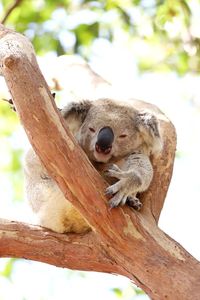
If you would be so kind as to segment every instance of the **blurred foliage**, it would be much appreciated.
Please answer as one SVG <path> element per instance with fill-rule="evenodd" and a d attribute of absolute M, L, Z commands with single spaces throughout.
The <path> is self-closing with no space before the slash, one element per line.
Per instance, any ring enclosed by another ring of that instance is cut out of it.
<path fill-rule="evenodd" d="M 132 285 L 130 285 L 125 289 L 123 289 L 123 290 L 117 287 L 112 289 L 112 290 L 119 300 L 120 299 L 126 300 L 131 299 L 137 299 L 137 296 L 141 295 L 145 295 L 145 294 L 141 289 L 136 287 Z"/>
<path fill-rule="evenodd" d="M 1 136 L 6 136 L 8 137 L 12 135 L 13 131 L 16 127 L 17 124 L 19 123 L 18 118 L 15 113 L 13 113 L 9 107 L 9 104 L 6 102 L 1 101 L 0 112 L 0 132 Z M 0 93 L 0 99 L 2 100 L 1 94 L 1 90 Z"/>
<path fill-rule="evenodd" d="M 7 259 L 4 265 L 2 270 L 0 270 L 0 276 L 3 276 L 10 280 L 11 280 L 11 277 L 13 269 L 14 264 L 16 260 L 15 258 L 9 258 L 11 259 Z"/>
<path fill-rule="evenodd" d="M 199 26 L 200 10 L 200 5 L 199 0 L 122 0 L 101 0 L 97 1 L 91 0 L 22 0 L 14 7 L 16 0 L 0 0 L 0 15 L 6 26 L 17 29 L 15 30 L 25 33 L 32 41 L 38 55 L 43 54 L 50 51 L 55 52 L 59 55 L 66 53 L 70 54 L 75 53 L 79 53 L 87 59 L 90 57 L 93 45 L 97 39 L 103 39 L 113 43 L 127 43 L 133 50 L 133 54 L 138 63 L 138 66 L 141 71 L 152 70 L 165 71 L 174 70 L 181 75 L 189 71 L 197 73 L 200 69 L 200 30 Z M 10 9 L 13 5 L 14 9 Z"/>
<path fill-rule="evenodd" d="M 118 298 L 122 298 L 123 296 L 123 291 L 119 288 L 113 288 L 112 290 Z"/>
<path fill-rule="evenodd" d="M 18 119 L 16 113 L 12 111 L 7 103 L 1 102 L 0 109 L 0 140 L 1 144 L 0 151 L 0 175 L 2 174 L 3 178 L 8 182 L 10 186 L 10 190 L 12 191 L 12 198 L 14 201 L 23 200 L 22 172 L 21 167 L 22 146 L 21 142 L 16 135 L 18 135 L 18 131 L 20 128 Z M 1 93 L 0 95 L 0 101 L 1 99 Z M 17 140 L 17 142 L 14 141 Z"/>

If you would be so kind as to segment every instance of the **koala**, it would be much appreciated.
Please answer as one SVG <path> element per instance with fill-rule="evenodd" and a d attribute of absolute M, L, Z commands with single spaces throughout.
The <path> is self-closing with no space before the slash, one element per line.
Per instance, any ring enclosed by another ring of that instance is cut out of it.
<path fill-rule="evenodd" d="M 109 185 L 105 192 L 109 198 L 108 205 L 112 208 L 122 205 L 127 204 L 137 210 L 141 210 L 142 204 L 137 195 L 142 192 L 148 189 L 153 176 L 153 168 L 149 157 L 158 153 L 162 150 L 162 140 L 159 128 L 159 123 L 156 117 L 151 112 L 138 110 L 134 106 L 134 102 L 122 102 L 110 99 L 99 99 L 94 101 L 85 100 L 83 101 L 70 103 L 60 111 L 65 120 L 68 127 L 86 154 L 93 165 L 108 183 Z M 39 224 L 54 231 L 61 233 L 69 232 L 82 233 L 89 230 L 90 226 L 80 213 L 67 201 L 54 180 L 49 176 L 47 171 L 32 148 L 26 153 L 24 167 L 26 196 L 33 211 L 37 216 Z"/>

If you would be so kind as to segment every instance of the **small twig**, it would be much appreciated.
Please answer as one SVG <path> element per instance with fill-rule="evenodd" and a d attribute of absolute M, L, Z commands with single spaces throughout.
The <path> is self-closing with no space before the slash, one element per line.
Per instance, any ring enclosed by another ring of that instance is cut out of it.
<path fill-rule="evenodd" d="M 10 104 L 11 105 L 10 107 L 13 111 L 17 111 L 16 110 L 14 106 L 13 101 L 12 99 L 8 99 L 2 98 L 2 100 Z"/>
<path fill-rule="evenodd" d="M 9 103 L 9 104 L 13 104 L 13 103 L 12 99 L 8 99 L 2 98 L 2 100 Z"/>
<path fill-rule="evenodd" d="M 9 16 L 12 12 L 22 1 L 23 0 L 15 0 L 14 2 L 9 8 L 5 14 L 5 15 L 1 21 L 2 24 L 5 24 L 6 21 Z"/>
<path fill-rule="evenodd" d="M 10 108 L 14 111 L 16 111 L 16 108 L 15 107 L 12 99 L 8 99 L 2 98 L 2 100 L 8 103 L 9 105 L 10 103 Z M 55 99 L 56 93 L 54 93 L 56 92 L 52 93 L 53 98 Z M 59 110 L 61 110 L 60 108 Z"/>

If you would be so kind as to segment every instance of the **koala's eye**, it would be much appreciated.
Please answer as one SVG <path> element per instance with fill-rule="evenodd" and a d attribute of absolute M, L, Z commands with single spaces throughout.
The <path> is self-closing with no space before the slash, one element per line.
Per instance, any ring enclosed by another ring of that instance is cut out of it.
<path fill-rule="evenodd" d="M 91 127 L 89 127 L 89 130 L 94 133 L 95 131 L 95 129 Z"/>
<path fill-rule="evenodd" d="M 120 138 L 126 138 L 127 136 L 127 134 L 123 134 L 118 137 Z"/>

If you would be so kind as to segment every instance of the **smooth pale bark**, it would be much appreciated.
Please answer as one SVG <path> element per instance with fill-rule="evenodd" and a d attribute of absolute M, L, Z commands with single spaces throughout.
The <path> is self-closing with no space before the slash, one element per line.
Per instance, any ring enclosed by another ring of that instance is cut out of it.
<path fill-rule="evenodd" d="M 149 190 L 142 195 L 144 203 L 144 209 L 139 213 L 127 207 L 109 210 L 104 194 L 106 184 L 90 163 L 84 153 L 65 126 L 62 118 L 58 112 L 47 85 L 40 71 L 36 61 L 34 51 L 30 43 L 24 36 L 6 29 L 0 24 L 0 61 L 1 71 L 7 83 L 21 121 L 32 145 L 51 175 L 56 181 L 67 198 L 84 216 L 92 226 L 93 231 L 85 235 L 60 235 L 31 226 L 3 221 L 0 225 L 0 256 L 24 257 L 74 269 L 89 270 L 116 273 L 125 275 L 136 282 L 153 299 L 163 299 L 178 300 L 199 299 L 200 291 L 200 264 L 177 243 L 169 237 L 156 226 L 164 201 L 171 177 L 176 143 L 176 136 L 174 128 L 170 122 L 155 106 L 135 101 L 135 105 L 139 107 L 148 107 L 154 110 L 161 122 L 161 128 L 164 141 L 164 146 L 161 156 L 153 159 L 155 172 L 153 181 Z M 40 247 L 45 248 L 45 252 L 41 254 Z"/>

